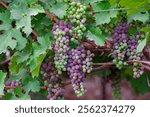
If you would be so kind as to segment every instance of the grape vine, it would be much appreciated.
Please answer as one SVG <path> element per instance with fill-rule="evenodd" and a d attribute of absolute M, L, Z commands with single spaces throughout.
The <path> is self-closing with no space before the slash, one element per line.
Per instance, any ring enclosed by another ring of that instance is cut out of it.
<path fill-rule="evenodd" d="M 6 2 L 4 0 L 0 2 L 0 41 L 1 39 L 0 48 L 0 97 L 3 99 L 32 99 L 32 93 L 42 96 L 44 100 L 46 96 L 48 100 L 58 100 L 65 99 L 66 85 L 72 85 L 72 89 L 78 98 L 86 96 L 87 88 L 88 86 L 85 81 L 87 80 L 87 82 L 96 75 L 101 77 L 100 80 L 104 77 L 108 77 L 109 75 L 112 85 L 112 96 L 116 99 L 121 99 L 121 81 L 125 79 L 129 82 L 138 95 L 146 93 L 150 91 L 147 85 L 150 69 L 150 57 L 149 53 L 150 49 L 150 27 L 149 29 L 150 21 L 150 11 L 149 9 L 150 1 L 143 1 L 142 5 L 134 0 L 129 4 L 129 0 L 122 2 L 107 0 L 63 0 L 54 0 L 49 1 L 41 0 L 29 0 L 25 1 L 19 0 L 10 0 Z M 107 91 L 104 83 L 101 90 Z M 114 78 L 114 71 L 117 75 L 117 78 Z"/>

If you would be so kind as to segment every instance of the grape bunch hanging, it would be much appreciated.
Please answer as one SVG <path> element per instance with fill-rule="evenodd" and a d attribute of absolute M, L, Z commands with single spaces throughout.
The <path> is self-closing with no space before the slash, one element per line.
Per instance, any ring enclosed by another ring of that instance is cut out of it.
<path fill-rule="evenodd" d="M 129 29 L 132 25 L 125 22 L 122 22 L 118 24 L 112 32 L 113 36 L 113 50 L 114 48 L 112 55 L 114 59 L 113 58 L 113 62 L 117 65 L 115 66 L 120 69 L 127 65 L 128 65 L 127 61 L 131 61 L 133 62 L 133 77 L 135 78 L 139 78 L 144 72 L 144 68 L 141 63 L 135 62 L 132 61 L 136 60 L 142 60 L 143 55 L 142 51 L 141 53 L 137 53 L 136 51 L 139 44 L 145 37 L 141 32 L 136 32 L 135 34 L 131 35 L 129 33 Z"/>
<path fill-rule="evenodd" d="M 41 72 L 43 76 L 43 80 L 45 80 L 46 84 L 44 84 L 48 86 L 48 94 L 47 98 L 50 99 L 59 99 L 63 98 L 63 94 L 64 90 L 61 86 L 61 79 L 63 72 L 66 72 L 70 79 L 75 93 L 78 97 L 83 95 L 86 91 L 85 85 L 84 82 L 86 77 L 86 73 L 90 73 L 92 69 L 92 60 L 93 54 L 89 51 L 91 50 L 85 50 L 80 41 L 83 37 L 86 27 L 84 26 L 86 19 L 85 13 L 86 7 L 82 5 L 79 3 L 74 2 L 70 2 L 69 4 L 70 6 L 67 11 L 70 12 L 65 16 L 68 18 L 67 21 L 59 20 L 56 21 L 53 26 L 52 32 L 54 37 L 54 41 L 52 45 L 54 53 L 54 64 L 50 63 L 50 59 L 45 60 L 42 65 L 41 68 Z M 69 44 L 74 43 L 78 44 L 77 47 L 73 48 Z"/>
<path fill-rule="evenodd" d="M 43 77 L 44 83 L 44 85 L 48 87 L 47 89 L 48 93 L 47 95 L 47 99 L 54 100 L 62 99 L 63 98 L 64 90 L 60 85 L 61 85 L 62 80 L 58 73 L 58 72 L 55 67 L 55 66 L 50 58 L 48 58 L 44 61 L 43 62 L 43 63 L 41 67 L 41 73 Z"/>

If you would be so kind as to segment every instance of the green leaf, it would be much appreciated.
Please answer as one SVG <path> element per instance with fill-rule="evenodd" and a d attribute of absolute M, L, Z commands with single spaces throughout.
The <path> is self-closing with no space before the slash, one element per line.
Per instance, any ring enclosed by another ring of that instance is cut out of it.
<path fill-rule="evenodd" d="M 93 8 L 95 12 L 98 12 L 94 14 L 95 19 L 96 21 L 96 25 L 101 25 L 102 24 L 109 23 L 111 20 L 111 18 L 117 17 L 118 11 L 102 11 L 105 10 L 111 9 L 111 6 L 108 2 L 104 1 L 106 2 L 102 1 L 104 2 L 99 2 L 92 5 Z"/>
<path fill-rule="evenodd" d="M 19 64 L 25 62 L 28 60 L 31 54 L 31 50 L 32 50 L 30 43 L 24 50 L 20 52 L 18 51 L 13 55 L 12 60 L 14 56 L 15 57 L 17 58 L 14 60 L 17 64 Z"/>
<path fill-rule="evenodd" d="M 49 8 L 49 11 L 53 13 L 61 19 L 63 18 L 67 9 L 67 5 L 63 2 L 57 2 L 54 6 L 53 4 L 51 8 Z"/>
<path fill-rule="evenodd" d="M 132 78 L 130 80 L 132 86 L 138 94 L 143 94 L 150 91 L 150 88 L 148 87 L 146 74 L 145 74 L 140 78 L 136 79 Z M 150 76 L 149 74 L 148 78 Z"/>
<path fill-rule="evenodd" d="M 146 39 L 144 39 L 138 46 L 136 52 L 138 53 L 142 51 L 146 45 Z"/>
<path fill-rule="evenodd" d="M 43 13 L 44 11 L 44 9 L 39 5 L 31 6 L 29 9 L 27 2 L 28 1 L 20 0 L 15 0 L 15 2 L 14 2 L 10 5 L 11 19 L 16 20 L 16 23 L 17 29 L 21 29 L 25 32 L 28 37 L 29 35 L 32 31 L 31 20 L 31 16 L 34 16 L 38 14 L 39 13 Z"/>
<path fill-rule="evenodd" d="M 110 5 L 111 4 L 114 4 L 118 2 L 118 0 L 109 0 Z"/>
<path fill-rule="evenodd" d="M 100 1 L 105 1 L 103 0 L 81 0 L 82 3 L 87 4 L 92 3 L 90 4 Z"/>
<path fill-rule="evenodd" d="M 0 70 L 0 95 L 3 95 L 3 90 L 5 86 L 4 83 L 4 81 L 6 77 L 6 73 L 4 73 L 4 72 Z"/>
<path fill-rule="evenodd" d="M 150 32 L 150 27 L 145 27 L 141 29 L 141 31 L 146 32 Z"/>
<path fill-rule="evenodd" d="M 128 14 L 135 13 L 135 12 L 143 10 L 146 5 L 148 4 L 148 0 L 135 0 L 137 1 L 133 0 L 120 0 L 120 4 L 126 8 L 130 9 L 128 10 L 127 11 Z"/>
<path fill-rule="evenodd" d="M 20 56 L 12 56 L 10 62 L 9 68 L 10 72 L 15 74 L 18 73 L 22 65 L 23 64 L 19 64 L 18 65 L 17 60 L 19 57 Z"/>
<path fill-rule="evenodd" d="M 103 46 L 105 42 L 105 36 L 104 36 L 99 28 L 90 28 L 87 35 L 87 38 L 94 41 L 97 45 Z"/>
<path fill-rule="evenodd" d="M 27 0 L 28 4 L 32 4 L 38 2 L 38 0 Z"/>
<path fill-rule="evenodd" d="M 50 49 L 51 44 L 48 36 L 44 36 L 46 37 L 39 37 L 38 40 L 38 45 L 37 43 L 33 43 L 32 45 L 33 51 L 32 56 L 31 54 L 30 59 L 28 63 L 30 68 L 30 70 L 32 74 L 33 77 L 38 77 L 41 64 L 47 53 L 47 50 Z"/>
<path fill-rule="evenodd" d="M 29 77 L 25 79 L 24 79 L 23 83 L 24 87 L 23 88 L 26 92 L 27 93 L 31 92 L 30 91 L 34 92 L 38 92 L 40 89 L 40 82 L 36 79 L 34 79 L 30 77 Z"/>
<path fill-rule="evenodd" d="M 138 45 L 136 52 L 138 53 L 142 51 L 146 45 L 148 39 L 150 35 L 150 32 L 147 32 L 146 35 L 145 39 Z"/>
<path fill-rule="evenodd" d="M 11 94 L 13 93 L 7 93 L 4 95 L 4 99 L 7 100 L 17 100 L 17 97 L 13 94 L 15 93 Z"/>
<path fill-rule="evenodd" d="M 48 9 L 56 3 L 56 0 L 38 0 L 40 1 L 42 6 L 43 6 L 44 9 Z"/>
<path fill-rule="evenodd" d="M 25 65 L 26 62 L 29 58 L 31 54 L 32 50 L 31 51 L 32 47 L 31 49 L 31 44 L 28 44 L 24 50 L 15 52 L 13 56 L 12 55 L 10 62 L 11 60 L 10 64 L 11 63 L 9 66 L 10 72 L 16 74 L 14 73 L 18 73 L 20 69 L 23 65 Z"/>
<path fill-rule="evenodd" d="M 2 24 L 0 26 L 0 31 L 4 32 L 1 34 L 0 35 L 0 41 L 1 39 L 0 48 L 1 46 L 0 51 L 0 53 L 2 53 L 6 52 L 8 48 L 11 48 L 12 50 L 16 48 L 17 50 L 21 50 L 26 46 L 27 40 L 23 37 L 21 32 L 19 31 L 21 30 L 18 30 L 12 27 L 12 21 L 10 20 L 10 16 L 9 12 L 6 11 L 5 13 L 0 13 L 0 19 L 2 22 Z"/>
<path fill-rule="evenodd" d="M 24 66 L 21 66 L 19 71 L 17 72 L 19 73 L 11 73 L 11 75 L 9 79 L 8 78 L 8 82 L 11 82 L 13 80 L 17 80 L 18 81 L 26 78 L 30 76 L 29 72 L 27 70 Z"/>
<path fill-rule="evenodd" d="M 20 97 L 21 97 L 25 94 L 22 93 L 22 87 L 21 86 L 17 86 L 14 90 L 14 94 Z"/>
<path fill-rule="evenodd" d="M 138 21 L 136 20 L 143 22 L 144 23 L 149 20 L 149 15 L 148 11 L 141 11 L 143 12 L 138 12 L 133 14 L 129 14 L 128 17 L 128 21 L 131 22 L 134 20 L 134 21 Z"/>

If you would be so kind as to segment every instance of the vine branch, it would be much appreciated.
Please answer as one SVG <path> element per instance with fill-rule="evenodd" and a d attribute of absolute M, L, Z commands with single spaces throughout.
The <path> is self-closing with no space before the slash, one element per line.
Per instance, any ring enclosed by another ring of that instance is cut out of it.
<path fill-rule="evenodd" d="M 54 22 L 58 21 L 57 20 L 56 16 L 52 13 L 51 13 L 46 10 L 45 11 L 44 13 L 48 16 L 49 16 L 50 19 Z"/>
<path fill-rule="evenodd" d="M 0 1 L 0 5 L 7 9 L 8 9 L 8 7 L 4 2 Z"/>
<path fill-rule="evenodd" d="M 2 66 L 8 64 L 10 61 L 10 59 L 7 59 L 5 60 L 1 62 L 0 61 L 0 66 Z"/>

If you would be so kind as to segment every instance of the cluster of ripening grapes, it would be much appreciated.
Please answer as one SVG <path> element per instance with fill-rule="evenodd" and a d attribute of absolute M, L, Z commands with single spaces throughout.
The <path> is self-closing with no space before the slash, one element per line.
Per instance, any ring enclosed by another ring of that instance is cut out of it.
<path fill-rule="evenodd" d="M 67 11 L 66 18 L 67 16 L 67 21 L 71 22 L 73 25 L 72 30 L 70 30 L 71 37 L 72 35 L 71 41 L 76 42 L 74 41 L 78 40 L 82 39 L 83 36 L 85 31 L 86 31 L 85 23 L 86 21 L 86 12 L 85 12 L 87 8 L 85 8 L 87 7 L 81 4 L 82 3 L 77 3 L 73 1 L 74 2 L 70 2 L 69 5 L 69 7 Z"/>
<path fill-rule="evenodd" d="M 69 53 L 68 65 L 67 67 L 68 75 L 71 79 L 71 80 L 73 87 L 74 90 L 77 96 L 82 96 L 86 91 L 84 83 L 85 79 L 85 73 L 90 73 L 92 69 L 91 65 L 92 61 L 92 57 L 93 55 L 90 51 L 86 51 L 82 46 L 78 46 L 77 48 L 71 50 Z"/>
<path fill-rule="evenodd" d="M 142 60 L 143 54 L 144 53 L 136 53 L 136 48 L 137 50 L 138 43 L 140 43 L 143 38 L 144 40 L 145 36 L 143 34 L 137 33 L 131 37 L 130 38 L 128 42 L 127 56 L 129 57 L 129 60 Z M 134 70 L 133 77 L 135 78 L 139 78 L 144 72 L 144 68 L 141 64 L 141 63 L 134 62 L 133 65 L 133 72 Z"/>
<path fill-rule="evenodd" d="M 61 79 L 62 80 L 59 75 L 51 59 L 49 58 L 48 58 L 44 61 L 43 62 L 41 68 L 41 73 L 43 77 L 44 83 L 44 85 L 48 87 L 47 90 L 48 92 L 47 99 L 54 100 L 62 99 L 63 98 L 64 90 L 61 86 L 60 88 Z"/>
<path fill-rule="evenodd" d="M 58 74 L 60 74 L 63 72 L 61 71 L 66 71 L 66 67 L 68 58 L 68 53 L 70 49 L 70 45 L 69 47 L 70 41 L 70 35 L 69 31 L 71 30 L 72 26 L 70 23 L 67 23 L 63 21 L 59 21 L 59 19 L 54 25 L 52 31 L 54 36 L 55 42 L 54 40 L 53 47 L 55 52 L 55 56 L 54 58 L 55 62 L 55 66 L 58 71 Z"/>
<path fill-rule="evenodd" d="M 67 1 L 69 0 L 65 1 L 69 4 L 69 6 L 67 10 L 67 13 L 65 17 L 66 21 L 61 20 L 57 20 L 53 27 L 52 31 L 54 38 L 53 47 L 52 45 L 55 54 L 54 57 L 54 63 L 53 65 L 50 59 L 45 60 L 41 66 L 41 70 L 45 83 L 48 87 L 48 94 L 47 98 L 50 99 L 59 99 L 63 98 L 64 90 L 61 86 L 60 88 L 61 80 L 62 80 L 60 75 L 65 71 L 69 77 L 71 81 L 74 90 L 77 96 L 82 96 L 85 92 L 86 90 L 84 84 L 86 73 L 90 73 L 92 69 L 91 64 L 92 66 L 92 59 L 93 55 L 89 50 L 85 50 L 80 44 L 79 41 L 83 38 L 84 32 L 86 29 L 84 24 L 86 20 L 85 12 L 86 8 L 85 6 L 81 5 L 81 3 L 77 3 L 73 1 Z M 74 43 L 78 42 L 78 46 L 74 48 L 72 48 L 70 44 L 73 42 Z"/>
<path fill-rule="evenodd" d="M 112 31 L 113 35 L 113 37 L 114 45 L 113 43 L 114 49 L 113 53 L 112 53 L 114 58 L 113 61 L 116 65 L 117 67 L 117 68 L 121 69 L 124 65 L 126 65 L 128 64 L 124 61 L 126 53 L 127 47 L 127 43 L 128 39 L 127 35 L 128 31 L 128 25 L 125 23 L 119 23 L 117 27 L 114 27 L 116 28 Z"/>
<path fill-rule="evenodd" d="M 124 66 L 129 64 L 125 61 L 132 60 L 141 60 L 143 56 L 143 54 L 141 53 L 136 53 L 136 50 L 138 45 L 144 37 L 144 35 L 139 33 L 137 33 L 131 36 L 131 34 L 130 36 L 128 30 L 131 25 L 126 23 L 121 22 L 121 23 L 118 24 L 112 32 L 113 34 L 113 39 L 114 43 L 113 46 L 114 50 L 112 54 L 114 58 L 113 61 L 116 65 L 117 68 L 121 69 Z M 140 63 L 134 62 L 133 65 L 134 69 L 133 67 L 133 73 L 134 71 L 133 76 L 135 78 L 139 78 L 143 73 L 144 69 Z"/>

